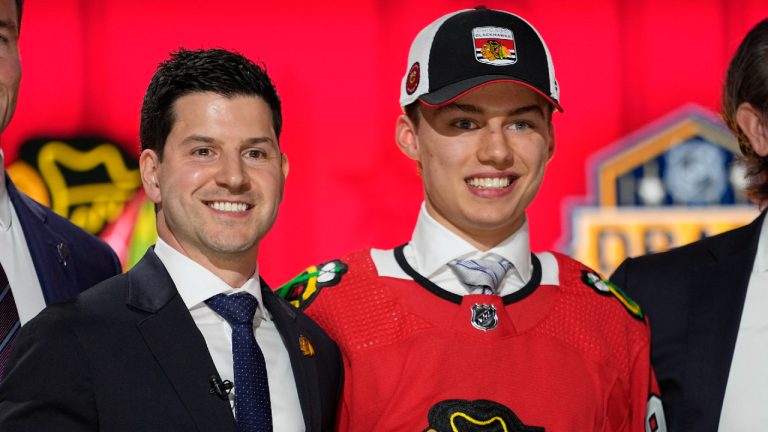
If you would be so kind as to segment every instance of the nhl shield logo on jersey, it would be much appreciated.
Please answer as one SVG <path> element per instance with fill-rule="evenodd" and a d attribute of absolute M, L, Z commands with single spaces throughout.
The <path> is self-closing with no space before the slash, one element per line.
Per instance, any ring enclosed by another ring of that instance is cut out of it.
<path fill-rule="evenodd" d="M 334 260 L 332 261 L 309 267 L 303 272 L 274 291 L 277 295 L 287 300 L 295 307 L 303 310 L 314 300 L 322 288 L 324 288 L 337 285 L 341 280 L 343 275 L 348 271 L 348 265 L 340 260 Z"/>
<path fill-rule="evenodd" d="M 644 320 L 644 315 L 639 305 L 625 294 L 619 287 L 610 281 L 602 279 L 596 272 L 586 270 L 582 270 L 582 275 L 581 279 L 583 283 L 592 288 L 601 295 L 612 295 L 618 299 L 630 313 L 634 317 L 641 320 Z"/>
<path fill-rule="evenodd" d="M 479 62 L 496 66 L 502 66 L 514 64 L 517 60 L 517 54 L 514 36 L 511 30 L 500 27 L 477 27 L 472 30 L 475 52 L 475 57 Z"/>
<path fill-rule="evenodd" d="M 423 432 L 545 432 L 544 427 L 528 426 L 523 423 L 512 410 L 496 402 L 488 400 L 445 400 L 436 404 L 429 410 L 428 417 L 429 426 Z"/>
<path fill-rule="evenodd" d="M 491 330 L 497 327 L 499 322 L 496 309 L 494 305 L 479 304 L 475 304 L 472 308 L 471 322 L 474 327 L 480 330 L 485 331 Z"/>

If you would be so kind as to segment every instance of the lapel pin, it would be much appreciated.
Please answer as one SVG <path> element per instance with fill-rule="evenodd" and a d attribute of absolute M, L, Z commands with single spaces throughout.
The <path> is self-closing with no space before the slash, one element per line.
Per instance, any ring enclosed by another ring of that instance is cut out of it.
<path fill-rule="evenodd" d="M 58 243 L 56 247 L 58 252 L 59 260 L 60 263 L 65 266 L 67 265 L 67 259 L 69 255 L 69 251 L 68 246 L 64 243 Z"/>
<path fill-rule="evenodd" d="M 311 357 L 315 355 L 315 351 L 313 346 L 307 337 L 303 335 L 300 335 L 299 340 L 299 347 L 303 355 L 307 357 Z"/>

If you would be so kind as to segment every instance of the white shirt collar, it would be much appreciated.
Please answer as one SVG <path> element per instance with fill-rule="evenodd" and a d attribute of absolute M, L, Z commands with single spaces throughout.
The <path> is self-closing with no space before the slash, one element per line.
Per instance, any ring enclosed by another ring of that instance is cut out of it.
<path fill-rule="evenodd" d="M 158 237 L 154 251 L 165 267 L 174 282 L 181 298 L 189 310 L 205 306 L 204 301 L 217 294 L 224 294 L 228 295 L 235 292 L 247 292 L 255 297 L 259 301 L 259 306 L 255 316 L 265 319 L 272 318 L 263 306 L 261 290 L 257 267 L 253 275 L 239 288 L 232 287 L 198 263 L 176 250 Z"/>
<path fill-rule="evenodd" d="M 759 235 L 757 251 L 753 269 L 753 272 L 768 272 L 768 215 L 763 220 Z"/>
<path fill-rule="evenodd" d="M 527 220 L 520 229 L 487 252 L 481 252 L 468 242 L 452 232 L 435 220 L 428 212 L 423 202 L 421 208 L 413 234 L 411 242 L 415 255 L 417 267 L 422 275 L 429 278 L 451 261 L 455 259 L 465 259 L 471 256 L 482 257 L 492 253 L 500 256 L 511 262 L 523 281 L 530 280 L 532 269 L 529 239 L 529 232 Z"/>
<path fill-rule="evenodd" d="M 12 217 L 11 214 L 11 204 L 6 185 L 5 179 L 4 156 L 3 152 L 0 148 L 0 230 L 7 231 L 11 226 Z"/>

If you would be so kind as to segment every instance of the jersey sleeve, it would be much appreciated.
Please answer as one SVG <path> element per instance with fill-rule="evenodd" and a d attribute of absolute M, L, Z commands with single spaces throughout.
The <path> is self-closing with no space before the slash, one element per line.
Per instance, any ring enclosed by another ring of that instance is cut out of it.
<path fill-rule="evenodd" d="M 630 377 L 631 405 L 629 432 L 667 432 L 665 417 L 661 396 L 654 372 L 650 360 L 650 343 L 647 343 L 638 353 L 633 364 Z"/>

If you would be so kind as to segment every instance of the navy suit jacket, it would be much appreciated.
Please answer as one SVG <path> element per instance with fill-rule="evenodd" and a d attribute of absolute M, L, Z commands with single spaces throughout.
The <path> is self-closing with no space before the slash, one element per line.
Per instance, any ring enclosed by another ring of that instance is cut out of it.
<path fill-rule="evenodd" d="M 765 216 L 765 211 L 749 225 L 666 252 L 625 260 L 610 279 L 626 291 L 629 296 L 638 302 L 649 318 L 652 338 L 652 361 L 662 395 L 669 431 L 717 431 L 721 410 L 747 289 L 756 254 L 760 231 Z"/>
<path fill-rule="evenodd" d="M 204 431 L 237 432 L 229 402 L 211 393 L 210 377 L 218 374 L 204 339 L 161 261 L 151 248 L 135 267 L 86 291 L 73 301 L 49 307 L 21 329 L 9 359 L 6 380 L 0 384 L 0 430 L 6 431 Z M 302 410 L 295 415 L 303 417 L 308 432 L 333 431 L 343 374 L 339 348 L 311 319 L 274 294 L 262 283 L 263 304 L 270 312 L 289 354 Z M 315 352 L 300 348 L 300 339 L 309 340 Z"/>
<path fill-rule="evenodd" d="M 46 304 L 52 304 L 73 298 L 82 291 L 108 278 L 120 273 L 122 269 L 118 258 L 112 249 L 102 240 L 86 232 L 42 205 L 17 190 L 10 178 L 5 174 L 5 181 L 10 200 L 18 216 L 43 293 Z"/>

